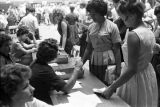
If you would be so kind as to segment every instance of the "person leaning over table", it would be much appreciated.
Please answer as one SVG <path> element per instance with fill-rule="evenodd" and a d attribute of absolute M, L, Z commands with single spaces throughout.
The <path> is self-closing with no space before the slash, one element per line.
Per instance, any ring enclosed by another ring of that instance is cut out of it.
<path fill-rule="evenodd" d="M 21 63 L 27 65 L 29 65 L 32 61 L 32 53 L 37 51 L 37 44 L 35 43 L 28 44 L 26 43 L 25 42 L 27 38 L 27 36 L 29 33 L 28 28 L 25 26 L 23 26 L 19 28 L 17 32 L 17 35 L 18 41 L 16 41 L 13 43 L 12 50 L 12 54 L 15 59 L 15 60 L 17 63 Z"/>
<path fill-rule="evenodd" d="M 71 55 L 71 51 L 73 47 L 73 44 L 72 44 L 70 35 L 69 26 L 67 23 L 67 22 L 64 17 L 65 14 L 63 10 L 61 9 L 54 9 L 52 13 L 51 15 L 50 13 L 50 18 L 52 23 L 55 24 L 59 25 L 57 27 L 57 29 L 58 31 L 61 36 L 60 39 L 60 45 L 62 49 L 64 49 L 67 54 L 69 54 L 70 57 Z"/>
<path fill-rule="evenodd" d="M 108 64 L 116 64 L 116 69 L 114 73 L 117 76 L 115 77 L 119 77 L 121 69 L 121 63 L 120 46 L 121 39 L 119 33 L 119 31 L 116 24 L 107 19 L 105 19 L 105 15 L 107 14 L 107 3 L 102 0 L 93 0 L 88 3 L 86 9 L 89 14 L 93 20 L 94 22 L 89 26 L 88 31 L 89 29 L 89 34 L 87 40 L 88 43 L 83 57 L 82 59 L 83 63 L 85 63 L 87 59 L 91 57 L 90 64 L 91 62 L 90 71 L 91 72 L 96 76 L 103 82 L 107 85 L 109 85 L 105 80 L 105 75 Z"/>
<path fill-rule="evenodd" d="M 7 64 L 8 64 L 14 63 L 14 61 L 10 53 L 11 53 L 11 47 L 12 41 L 11 37 L 6 34 L 0 34 L 0 68 Z"/>
<path fill-rule="evenodd" d="M 57 56 L 58 48 L 56 42 L 57 44 L 57 41 L 53 39 L 47 39 L 43 41 L 39 44 L 39 46 L 38 51 L 36 55 L 37 58 L 30 66 L 33 72 L 33 74 L 30 80 L 31 85 L 35 87 L 36 88 L 34 96 L 37 98 L 50 104 L 52 104 L 52 102 L 50 96 L 50 91 L 53 90 L 61 91 L 65 93 L 69 93 L 69 92 L 73 87 L 81 71 L 83 65 L 81 61 L 77 62 L 76 61 L 76 65 L 72 74 L 68 81 L 66 82 L 58 76 L 56 74 L 52 67 L 49 65 L 47 64 L 51 61 L 54 60 Z"/>
<path fill-rule="evenodd" d="M 27 66 L 21 64 L 15 63 L 17 64 L 10 64 L 6 65 L 1 68 L 0 77 L 0 93 L 1 91 L 0 100 L 0 107 L 53 107 L 52 105 L 48 105 L 48 104 L 40 100 L 33 97 L 35 88 L 31 86 L 29 82 L 29 78 L 31 77 L 32 73 L 31 69 Z"/>
<path fill-rule="evenodd" d="M 153 54 L 153 50 L 155 45 L 155 37 L 152 31 L 149 29 L 147 27 L 142 20 L 142 19 L 144 12 L 144 4 L 135 0 L 136 1 L 129 2 L 131 1 L 121 1 L 119 6 L 118 9 L 118 13 L 123 20 L 127 27 L 133 28 L 132 29 L 128 34 L 127 38 L 122 47 L 125 64 L 125 65 L 122 69 L 121 75 L 116 81 L 103 91 L 102 92 L 102 96 L 108 99 L 111 97 L 115 90 L 116 88 L 117 90 L 117 95 L 121 98 L 132 107 L 157 107 L 158 101 L 158 92 L 156 75 L 153 67 L 151 63 L 150 62 L 152 58 Z"/>

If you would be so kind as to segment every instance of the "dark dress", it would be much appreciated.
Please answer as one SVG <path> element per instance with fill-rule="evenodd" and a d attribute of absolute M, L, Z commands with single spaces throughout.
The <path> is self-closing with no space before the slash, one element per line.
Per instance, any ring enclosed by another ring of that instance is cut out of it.
<path fill-rule="evenodd" d="M 64 50 L 65 50 L 67 54 L 71 55 L 71 51 L 73 47 L 73 45 L 70 38 L 69 28 L 67 24 L 67 35 L 66 44 Z M 58 24 L 58 25 L 57 29 L 60 35 L 61 35 L 60 42 L 60 46 L 62 46 L 62 41 L 63 37 L 62 26 L 61 25 L 62 21 L 61 20 Z"/>
<path fill-rule="evenodd" d="M 30 65 L 30 66 L 32 70 L 32 76 L 30 80 L 31 85 L 35 88 L 34 94 L 34 98 L 35 97 L 49 104 L 53 104 L 52 103 L 50 96 L 50 91 L 52 90 L 56 90 L 58 91 L 62 89 L 65 85 L 66 84 L 65 81 L 55 74 L 54 69 L 53 71 L 52 67 L 47 64 L 37 60 Z"/>

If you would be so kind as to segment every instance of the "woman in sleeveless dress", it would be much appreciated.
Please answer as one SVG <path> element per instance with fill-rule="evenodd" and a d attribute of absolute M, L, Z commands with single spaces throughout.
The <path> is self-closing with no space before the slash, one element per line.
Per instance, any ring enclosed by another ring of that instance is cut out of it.
<path fill-rule="evenodd" d="M 125 64 L 123 68 L 122 69 L 121 76 L 111 85 L 102 92 L 102 95 L 107 99 L 109 99 L 112 95 L 113 94 L 115 89 L 117 89 L 117 95 L 121 98 L 132 107 L 157 107 L 158 99 L 158 94 L 157 81 L 156 77 L 155 72 L 150 62 L 152 58 L 153 54 L 153 50 L 155 43 L 155 39 L 154 35 L 144 24 L 142 20 L 142 17 L 144 12 L 144 8 L 142 3 L 136 1 L 131 3 L 126 1 L 122 1 L 119 6 L 118 8 L 118 12 L 120 16 L 128 27 L 132 28 L 132 30 L 128 32 L 128 35 L 125 40 L 126 40 L 122 47 L 124 58 Z"/>
<path fill-rule="evenodd" d="M 72 45 L 69 29 L 69 27 L 67 23 L 67 22 L 64 17 L 65 14 L 63 10 L 61 9 L 54 9 L 51 15 L 50 16 L 51 20 L 53 24 L 58 24 L 58 25 L 57 29 L 60 35 L 61 35 L 60 40 L 60 44 L 61 48 L 65 50 L 67 54 L 69 54 L 71 57 L 71 51 L 73 47 L 73 43 Z"/>

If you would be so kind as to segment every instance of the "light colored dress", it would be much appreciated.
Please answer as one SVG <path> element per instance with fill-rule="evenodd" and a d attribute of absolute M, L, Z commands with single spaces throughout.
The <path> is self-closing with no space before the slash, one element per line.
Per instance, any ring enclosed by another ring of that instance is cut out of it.
<path fill-rule="evenodd" d="M 155 72 L 150 62 L 152 58 L 153 54 L 153 49 L 155 41 L 155 39 L 154 35 L 150 30 L 146 28 L 141 26 L 142 27 L 137 28 L 133 30 L 138 36 L 140 40 L 140 54 L 138 60 L 138 69 L 136 74 L 126 83 L 117 90 L 117 94 L 132 107 L 157 107 L 158 101 L 158 93 L 157 82 Z M 126 71 L 128 64 L 128 53 L 127 42 L 126 40 L 122 46 L 122 49 L 125 63 L 124 67 L 122 69 L 122 74 Z M 127 38 L 126 39 L 127 41 Z"/>
<path fill-rule="evenodd" d="M 105 81 L 105 74 L 107 66 L 109 63 L 109 59 L 113 64 L 115 61 L 113 53 L 113 44 L 116 43 L 120 43 L 121 41 L 121 40 L 119 33 L 118 26 L 109 20 L 107 18 L 101 26 L 100 25 L 96 23 L 92 23 L 89 27 L 89 34 L 87 40 L 87 42 L 91 44 L 93 49 L 92 56 L 91 54 L 90 67 L 90 71 L 99 79 L 106 84 L 107 84 L 107 81 Z"/>

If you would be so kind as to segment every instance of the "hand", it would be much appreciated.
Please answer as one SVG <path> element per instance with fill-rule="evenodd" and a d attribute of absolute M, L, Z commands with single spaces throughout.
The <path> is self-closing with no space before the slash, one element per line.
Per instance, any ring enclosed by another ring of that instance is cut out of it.
<path fill-rule="evenodd" d="M 77 59 L 75 64 L 75 68 L 76 67 L 82 68 L 83 64 L 82 60 L 81 59 Z"/>
<path fill-rule="evenodd" d="M 113 94 L 114 93 L 114 89 L 113 89 L 110 87 L 107 88 L 102 92 L 102 96 L 107 99 L 111 99 L 110 98 Z"/>
<path fill-rule="evenodd" d="M 32 48 L 33 50 L 33 52 L 37 52 L 39 50 L 36 48 Z"/>

